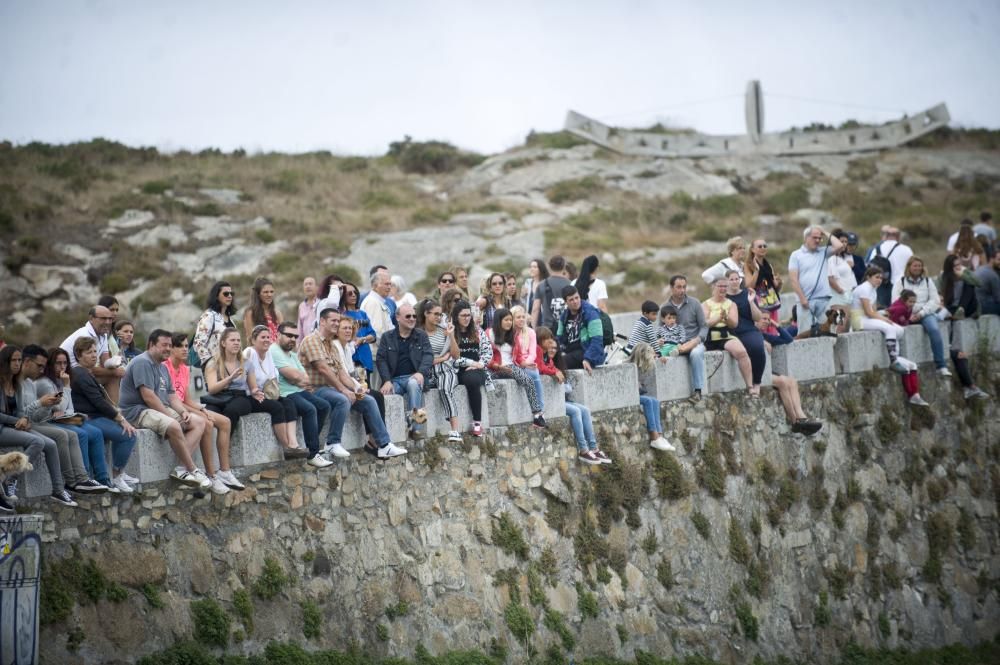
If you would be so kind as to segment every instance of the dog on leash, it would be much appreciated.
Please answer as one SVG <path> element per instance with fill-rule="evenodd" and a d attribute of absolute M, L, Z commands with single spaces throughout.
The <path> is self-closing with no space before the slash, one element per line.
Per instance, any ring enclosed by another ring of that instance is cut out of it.
<path fill-rule="evenodd" d="M 11 453 L 0 454 L 0 482 L 14 476 L 18 476 L 33 469 L 33 467 L 27 455 L 21 452 L 9 452 Z"/>
<path fill-rule="evenodd" d="M 843 310 L 830 308 L 826 313 L 826 321 L 819 326 L 818 332 L 815 336 L 812 329 L 801 329 L 795 339 L 805 339 L 817 336 L 825 336 L 838 337 L 837 330 L 843 325 L 846 320 L 846 315 Z"/>

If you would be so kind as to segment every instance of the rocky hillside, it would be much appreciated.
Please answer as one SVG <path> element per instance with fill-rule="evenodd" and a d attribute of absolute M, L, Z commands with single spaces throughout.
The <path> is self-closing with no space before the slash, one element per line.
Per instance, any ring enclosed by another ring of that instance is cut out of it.
<path fill-rule="evenodd" d="M 374 262 L 385 262 L 407 279 L 418 296 L 429 291 L 434 273 L 456 263 L 473 266 L 474 280 L 494 269 L 524 270 L 530 258 L 560 252 L 578 262 L 589 252 L 600 255 L 613 311 L 635 309 L 643 299 L 660 297 L 667 275 L 677 271 L 696 273 L 723 255 L 725 239 L 737 233 L 768 238 L 775 265 L 783 265 L 807 221 L 841 226 L 860 233 L 866 245 L 876 238 L 879 225 L 892 222 L 907 231 L 916 250 L 936 266 L 942 260 L 944 241 L 962 218 L 994 207 L 1000 195 L 1000 143 L 992 132 L 949 132 L 925 138 L 919 146 L 880 154 L 784 158 L 746 157 L 666 160 L 621 157 L 562 133 L 529 135 L 525 145 L 485 159 L 440 143 L 395 142 L 383 158 L 339 157 L 323 152 L 293 155 L 206 152 L 167 155 L 101 140 L 66 146 L 0 144 L 0 276 L 6 296 L 0 308 L 8 339 L 56 342 L 84 319 L 84 313 L 102 292 L 116 294 L 143 331 L 156 324 L 183 330 L 191 328 L 212 280 L 232 280 L 246 305 L 252 278 L 265 273 L 276 281 L 281 309 L 293 313 L 302 277 L 337 272 L 358 280 Z"/>

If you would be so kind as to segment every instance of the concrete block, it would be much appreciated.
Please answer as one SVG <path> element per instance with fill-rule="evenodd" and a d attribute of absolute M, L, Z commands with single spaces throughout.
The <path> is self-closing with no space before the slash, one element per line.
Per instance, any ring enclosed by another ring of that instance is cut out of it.
<path fill-rule="evenodd" d="M 37 461 L 32 461 L 34 469 L 21 477 L 19 481 L 17 494 L 19 498 L 29 498 L 44 497 L 50 495 L 52 490 L 48 470 L 44 462 L 44 458 L 40 457 Z M 0 452 L 7 452 L 18 451 L 23 452 L 23 449 L 6 449 L 0 449 Z"/>
<path fill-rule="evenodd" d="M 125 469 L 127 473 L 137 478 L 142 482 L 153 482 L 165 480 L 178 464 L 169 443 L 151 430 L 145 429 L 137 430 L 136 443 Z M 196 464 L 200 462 L 200 456 Z"/>
<path fill-rule="evenodd" d="M 405 441 L 408 435 L 405 417 L 405 405 L 403 396 L 393 395 L 384 396 L 386 415 L 385 413 L 386 426 L 392 442 L 397 443 Z"/>
<path fill-rule="evenodd" d="M 834 348 L 836 339 L 832 337 L 819 337 L 797 340 L 789 344 L 774 346 L 771 355 L 774 373 L 792 377 L 799 381 L 806 381 L 831 377 L 836 374 L 836 367 L 834 357 Z"/>
<path fill-rule="evenodd" d="M 978 322 L 972 319 L 962 319 L 964 320 L 951 321 L 951 348 L 955 350 L 963 351 L 968 354 L 972 354 L 976 352 L 978 347 L 979 327 Z"/>
<path fill-rule="evenodd" d="M 571 384 L 573 401 L 583 404 L 593 411 L 600 411 L 637 406 L 639 404 L 638 375 L 636 366 L 631 362 L 617 365 L 596 367 L 590 375 L 584 370 L 568 370 L 567 381 Z"/>
<path fill-rule="evenodd" d="M 933 355 L 930 343 L 930 339 L 921 324 L 912 325 L 906 326 L 902 337 L 899 341 L 899 354 L 905 358 L 919 364 L 933 362 Z"/>
<path fill-rule="evenodd" d="M 610 315 L 615 334 L 620 334 L 628 338 L 634 324 L 641 316 L 641 312 L 635 311 L 633 312 L 618 313 Z"/>
<path fill-rule="evenodd" d="M 717 393 L 739 391 L 745 391 L 747 387 L 739 370 L 739 365 L 727 351 L 711 351 L 705 353 L 706 389 L 708 393 Z M 768 354 L 761 382 L 762 387 L 772 385 L 771 359 Z"/>
<path fill-rule="evenodd" d="M 640 375 L 639 379 L 649 395 L 661 402 L 674 400 L 685 399 L 691 395 L 690 370 L 690 363 L 688 357 L 684 356 L 670 357 L 662 361 L 658 360 L 653 371 Z"/>
<path fill-rule="evenodd" d="M 255 413 L 241 417 L 232 435 L 230 453 L 231 464 L 235 467 L 248 467 L 282 461 L 283 455 L 280 444 L 274 434 L 270 417 L 267 413 Z"/>
<path fill-rule="evenodd" d="M 497 389 L 486 393 L 486 401 L 485 405 L 488 416 L 484 413 L 484 419 L 488 418 L 489 426 L 498 427 L 532 422 L 532 415 L 525 391 L 511 379 L 499 379 L 494 381 Z M 565 407 L 565 395 L 563 386 L 550 377 L 542 375 L 544 417 L 548 420 L 566 416 Z"/>
<path fill-rule="evenodd" d="M 1000 316 L 994 315 L 982 315 L 978 321 L 980 337 L 985 339 L 986 348 L 994 352 L 1000 352 Z"/>
<path fill-rule="evenodd" d="M 447 435 L 451 428 L 450 424 L 446 417 L 446 410 L 441 389 L 433 389 L 425 393 L 425 407 L 428 413 L 427 430 L 428 437 L 440 433 Z M 473 419 L 466 386 L 458 385 L 455 389 L 454 398 L 458 412 L 459 432 L 468 432 L 471 428 Z M 484 428 L 489 428 L 488 415 L 488 410 L 484 409 L 482 424 Z M 487 403 L 485 390 L 481 388 L 483 396 L 483 405 Z"/>
<path fill-rule="evenodd" d="M 834 349 L 837 374 L 855 373 L 868 371 L 874 368 L 886 368 L 890 365 L 884 337 L 879 331 L 860 331 L 838 335 Z"/>

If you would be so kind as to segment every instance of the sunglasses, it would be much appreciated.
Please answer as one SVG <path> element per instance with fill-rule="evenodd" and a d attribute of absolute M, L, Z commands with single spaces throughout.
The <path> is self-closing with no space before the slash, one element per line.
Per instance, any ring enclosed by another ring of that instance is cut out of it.
<path fill-rule="evenodd" d="M 767 248 L 767 244 L 761 244 L 754 247 L 757 249 L 765 249 Z"/>
<path fill-rule="evenodd" d="M 230 297 L 234 294 L 233 293 L 232 291 L 223 291 L 225 292 L 220 292 L 220 295 L 224 297 Z"/>
<path fill-rule="evenodd" d="M 408 314 L 410 315 L 406 315 L 399 317 L 406 320 L 409 320 L 416 319 L 416 315 L 412 314 Z"/>
<path fill-rule="evenodd" d="M 283 333 L 281 333 L 282 335 L 291 339 L 295 340 L 299 339 L 299 335 L 295 334 Z"/>
<path fill-rule="evenodd" d="M 455 283 L 455 279 L 443 279 L 439 281 L 441 282 L 439 283 L 447 284 L 451 284 Z"/>
<path fill-rule="evenodd" d="M 505 285 L 505 282 L 501 282 L 495 281 L 490 283 L 492 284 L 490 285 L 498 285 L 502 286 Z"/>

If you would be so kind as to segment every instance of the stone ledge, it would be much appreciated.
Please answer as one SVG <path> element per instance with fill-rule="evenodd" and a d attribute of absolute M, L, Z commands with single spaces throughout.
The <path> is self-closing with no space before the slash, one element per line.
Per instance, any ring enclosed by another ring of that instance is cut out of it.
<path fill-rule="evenodd" d="M 834 360 L 834 348 L 836 339 L 832 337 L 818 337 L 794 341 L 790 344 L 774 346 L 771 355 L 774 373 L 793 377 L 799 381 L 805 381 L 833 377 L 836 373 L 836 366 Z"/>
<path fill-rule="evenodd" d="M 494 380 L 497 389 L 486 393 L 487 400 L 484 405 L 486 409 L 491 427 L 498 427 L 532 422 L 532 414 L 525 391 L 511 379 Z M 563 386 L 550 377 L 542 376 L 544 416 L 547 420 L 566 416 L 565 407 L 565 395 Z"/>
<path fill-rule="evenodd" d="M 884 336 L 879 331 L 860 331 L 839 335 L 834 348 L 836 366 L 838 374 L 845 374 L 865 372 L 875 368 L 887 368 L 889 364 L 888 354 L 886 349 Z"/>
<path fill-rule="evenodd" d="M 740 391 L 748 389 L 739 370 L 739 363 L 726 351 L 709 351 L 704 354 L 705 361 L 706 391 L 710 393 L 718 393 Z M 766 357 L 766 363 L 761 381 L 762 386 L 772 386 L 771 358 L 769 353 Z"/>
<path fill-rule="evenodd" d="M 595 367 L 591 375 L 584 370 L 568 370 L 566 379 L 572 387 L 573 401 L 583 404 L 595 412 L 637 406 L 639 402 L 637 367 L 632 363 L 624 363 L 617 365 Z"/>
<path fill-rule="evenodd" d="M 685 399 L 692 394 L 691 383 L 690 360 L 686 355 L 661 359 L 657 359 L 654 369 L 641 375 L 641 381 L 648 394 L 661 402 L 674 400 Z"/>

